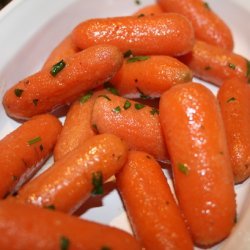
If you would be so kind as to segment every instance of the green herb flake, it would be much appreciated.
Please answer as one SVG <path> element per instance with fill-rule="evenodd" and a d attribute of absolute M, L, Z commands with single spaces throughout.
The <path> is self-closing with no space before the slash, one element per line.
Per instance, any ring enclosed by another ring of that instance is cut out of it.
<path fill-rule="evenodd" d="M 188 175 L 188 171 L 189 172 L 187 165 L 186 167 L 186 164 L 180 163 L 178 164 L 178 168 L 184 175 Z"/>
<path fill-rule="evenodd" d="M 246 60 L 247 68 L 246 77 L 249 78 L 250 76 L 250 61 L 248 60 Z M 249 79 L 248 78 L 248 80 L 249 80 Z"/>
<path fill-rule="evenodd" d="M 135 62 L 148 60 L 150 57 L 148 56 L 135 56 L 127 59 L 127 63 L 134 63 Z"/>
<path fill-rule="evenodd" d="M 119 92 L 118 91 L 110 82 L 106 82 L 105 84 L 104 82 L 104 88 L 108 91 L 115 95 L 119 96 Z"/>
<path fill-rule="evenodd" d="M 37 106 L 38 102 L 38 99 L 33 99 L 33 102 L 34 106 Z"/>
<path fill-rule="evenodd" d="M 155 108 L 152 108 L 150 112 L 152 115 L 159 114 L 159 110 Z"/>
<path fill-rule="evenodd" d="M 227 102 L 227 103 L 235 101 L 237 99 L 234 97 L 229 98 L 226 102 Z"/>
<path fill-rule="evenodd" d="M 128 51 L 124 52 L 123 57 L 125 58 L 129 58 L 127 57 L 133 56 L 132 50 L 126 50 Z"/>
<path fill-rule="evenodd" d="M 123 107 L 125 110 L 129 109 L 131 106 L 131 102 L 128 100 L 126 100 Z"/>
<path fill-rule="evenodd" d="M 97 97 L 102 97 L 108 100 L 108 101 L 112 101 L 111 100 L 107 95 L 100 95 Z"/>
<path fill-rule="evenodd" d="M 100 250 L 112 250 L 110 247 L 106 246 L 102 246 Z"/>
<path fill-rule="evenodd" d="M 14 90 L 14 94 L 18 97 L 22 97 L 21 96 L 24 90 L 22 89 L 18 89 L 18 88 Z"/>
<path fill-rule="evenodd" d="M 36 137 L 28 141 L 28 144 L 31 145 L 32 145 L 40 141 L 41 141 L 41 137 L 37 136 L 39 137 Z"/>
<path fill-rule="evenodd" d="M 81 97 L 79 101 L 80 101 L 81 105 L 82 104 L 88 101 L 93 95 L 93 91 L 91 91 L 87 92 L 84 96 Z"/>
<path fill-rule="evenodd" d="M 203 3 L 203 4 L 206 9 L 211 10 L 211 9 L 208 3 L 206 2 Z"/>
<path fill-rule="evenodd" d="M 140 98 L 143 99 L 150 99 L 150 96 L 149 96 L 144 93 L 138 88 L 136 88 L 137 90 L 140 94 Z"/>
<path fill-rule="evenodd" d="M 120 106 L 118 106 L 114 108 L 113 111 L 113 112 L 118 113 L 122 112 L 121 111 L 121 110 Z"/>
<path fill-rule="evenodd" d="M 228 63 L 228 67 L 234 70 L 236 69 L 236 65 L 232 63 Z"/>
<path fill-rule="evenodd" d="M 68 238 L 64 236 L 61 236 L 60 239 L 60 250 L 68 250 L 70 245 L 70 242 Z"/>
<path fill-rule="evenodd" d="M 139 110 L 145 107 L 145 105 L 144 104 L 136 103 L 135 103 L 134 107 L 135 105 L 135 109 Z"/>
<path fill-rule="evenodd" d="M 65 60 L 62 60 L 52 66 L 51 71 L 50 69 L 50 74 L 55 77 L 66 65 L 67 64 L 63 61 Z"/>
<path fill-rule="evenodd" d="M 203 69 L 206 70 L 211 70 L 212 69 L 211 66 L 207 66 Z"/>
<path fill-rule="evenodd" d="M 45 208 L 51 210 L 55 210 L 56 209 L 55 205 L 51 204 L 52 205 L 48 205 L 43 208 Z"/>
<path fill-rule="evenodd" d="M 99 195 L 103 194 L 103 176 L 101 171 L 98 171 L 92 174 L 92 183 L 93 187 L 92 192 L 93 195 Z"/>

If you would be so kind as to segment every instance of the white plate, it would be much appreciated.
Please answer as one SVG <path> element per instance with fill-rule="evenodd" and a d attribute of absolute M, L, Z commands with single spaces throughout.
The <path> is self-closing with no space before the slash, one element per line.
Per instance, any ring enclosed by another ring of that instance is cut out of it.
<path fill-rule="evenodd" d="M 40 68 L 52 49 L 81 21 L 95 17 L 103 17 L 125 15 L 130 15 L 143 6 L 154 2 L 154 0 L 141 0 L 141 4 L 137 5 L 134 0 L 55 0 L 51 1 L 47 0 L 16 0 L 12 2 L 0 12 L 0 99 L 2 99 L 3 93 L 13 84 L 26 76 L 31 74 L 40 69 Z M 208 0 L 209 5 L 229 24 L 233 33 L 235 41 L 235 52 L 243 55 L 248 58 L 250 57 L 250 49 L 249 45 L 250 37 L 250 27 L 248 23 L 250 16 L 250 6 L 247 0 Z M 114 226 L 125 230 L 131 233 L 131 229 L 124 211 L 123 206 L 117 191 L 111 188 L 110 192 L 98 201 L 90 200 L 84 206 L 83 213 L 80 215 L 85 218 Z M 237 197 L 237 204 L 238 222 L 230 237 L 219 245 L 212 248 L 226 250 L 237 249 L 250 249 L 250 197 L 248 194 L 250 190 L 250 179 L 242 184 L 235 186 Z M 0 108 L 0 139 L 15 128 L 20 125 L 6 116 L 2 106 Z M 205 84 L 216 93 L 217 89 L 209 84 Z M 51 164 L 51 159 L 47 164 Z"/>

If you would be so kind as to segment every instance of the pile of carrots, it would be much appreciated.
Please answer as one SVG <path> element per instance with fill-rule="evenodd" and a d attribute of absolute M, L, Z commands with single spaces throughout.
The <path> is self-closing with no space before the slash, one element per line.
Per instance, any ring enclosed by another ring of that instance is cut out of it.
<path fill-rule="evenodd" d="M 244 182 L 250 175 L 250 78 L 250 61 L 233 51 L 234 43 L 232 33 L 227 25 L 203 0 L 157 0 L 153 5 L 147 6 L 130 16 L 89 19 L 77 25 L 51 53 L 40 71 L 21 80 L 5 92 L 3 99 L 3 105 L 8 116 L 21 122 L 20 126 L 0 141 L 1 154 L 0 189 L 0 249 L 18 250 L 25 249 L 96 249 L 100 250 L 135 249 L 159 250 L 164 249 L 192 249 L 196 246 L 203 248 L 214 246 L 229 236 L 236 222 L 235 184 Z M 76 212 L 91 195 L 100 195 L 104 193 L 104 184 L 110 177 L 115 178 L 116 187 L 124 204 L 134 235 L 113 227 L 77 218 Z M 219 87 L 217 97 L 202 84 L 193 81 L 193 76 Z M 52 154 L 55 160 L 50 167 L 34 178 L 35 174 Z M 166 166 L 173 176 L 174 194 L 162 170 Z M 58 108 L 68 106 L 64 125 L 56 115 Z"/>

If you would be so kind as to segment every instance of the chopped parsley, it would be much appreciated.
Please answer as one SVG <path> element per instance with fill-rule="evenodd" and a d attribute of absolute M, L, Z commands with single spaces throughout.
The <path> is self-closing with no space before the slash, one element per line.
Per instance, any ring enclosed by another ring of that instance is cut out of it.
<path fill-rule="evenodd" d="M 107 95 L 100 95 L 97 97 L 102 97 L 108 100 L 108 101 L 112 101 L 111 100 Z"/>
<path fill-rule="evenodd" d="M 68 250 L 70 245 L 70 242 L 68 238 L 64 236 L 61 236 L 60 239 L 60 250 Z"/>
<path fill-rule="evenodd" d="M 211 9 L 208 3 L 206 2 L 203 3 L 203 4 L 206 9 L 211 10 Z"/>
<path fill-rule="evenodd" d="M 113 112 L 118 113 L 122 112 L 121 111 L 121 110 L 120 106 L 118 106 L 114 108 L 113 111 Z"/>
<path fill-rule="evenodd" d="M 184 175 L 188 175 L 188 173 L 189 171 L 187 166 L 185 165 L 187 164 L 179 163 L 178 166 L 179 171 L 181 171 Z"/>
<path fill-rule="evenodd" d="M 128 100 L 126 100 L 123 107 L 125 110 L 129 109 L 131 106 L 131 102 Z"/>
<path fill-rule="evenodd" d="M 148 99 L 151 97 L 145 94 L 137 87 L 136 90 L 137 88 L 137 90 L 140 94 L 140 98 L 144 99 Z"/>
<path fill-rule="evenodd" d="M 118 91 L 110 82 L 106 82 L 105 84 L 104 82 L 104 88 L 110 92 L 115 95 L 118 95 L 119 97 L 119 92 Z"/>
<path fill-rule="evenodd" d="M 101 171 L 98 171 L 92 174 L 92 186 L 93 184 L 92 194 L 96 195 L 100 195 L 103 194 L 103 176 Z"/>
<path fill-rule="evenodd" d="M 145 105 L 144 104 L 136 103 L 134 104 L 136 105 L 134 105 L 137 110 L 139 110 L 145 107 Z"/>
<path fill-rule="evenodd" d="M 36 137 L 28 141 L 28 144 L 31 145 L 32 145 L 40 141 L 41 141 L 41 137 L 37 136 L 39 137 Z"/>
<path fill-rule="evenodd" d="M 66 63 L 65 64 L 64 60 L 62 60 L 52 66 L 51 71 L 50 69 L 50 74 L 53 76 L 55 76 L 65 67 Z"/>
<path fill-rule="evenodd" d="M 246 60 L 247 68 L 246 77 L 249 78 L 250 76 L 250 61 L 248 60 Z"/>
<path fill-rule="evenodd" d="M 155 108 L 152 108 L 150 112 L 152 115 L 159 114 L 159 110 Z"/>
<path fill-rule="evenodd" d="M 82 104 L 86 102 L 92 97 L 93 93 L 93 91 L 91 91 L 87 92 L 84 96 L 81 97 L 79 101 L 81 102 L 79 103 L 83 103 Z"/>
<path fill-rule="evenodd" d="M 229 68 L 233 69 L 234 71 L 236 69 L 236 65 L 232 63 L 228 63 Z"/>
<path fill-rule="evenodd" d="M 22 89 L 17 88 L 17 89 L 14 90 L 14 94 L 18 97 L 22 97 L 21 96 L 24 90 Z"/>
<path fill-rule="evenodd" d="M 148 60 L 150 57 L 148 56 L 135 56 L 127 59 L 127 63 L 131 63 L 135 62 Z"/>
<path fill-rule="evenodd" d="M 234 97 L 232 97 L 228 99 L 227 102 L 227 103 L 235 101 L 237 99 Z"/>

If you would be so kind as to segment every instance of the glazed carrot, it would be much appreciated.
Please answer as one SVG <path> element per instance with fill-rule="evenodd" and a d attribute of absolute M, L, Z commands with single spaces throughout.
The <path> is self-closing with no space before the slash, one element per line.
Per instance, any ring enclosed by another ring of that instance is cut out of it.
<path fill-rule="evenodd" d="M 122 142 L 120 138 L 110 134 L 103 134 L 94 136 L 69 153 L 64 157 L 56 162 L 44 172 L 28 183 L 22 188 L 14 199 L 19 202 L 31 203 L 40 207 L 51 206 L 53 205 L 57 210 L 72 213 L 90 196 L 91 192 L 94 194 L 102 194 L 102 181 L 106 180 L 117 172 L 122 167 L 126 160 L 127 156 L 127 146 Z"/>
<path fill-rule="evenodd" d="M 146 55 L 150 54 L 163 55 L 171 55 L 175 56 L 184 54 L 190 51 L 193 47 L 194 39 L 193 29 L 191 24 L 184 16 L 174 13 L 169 13 L 165 14 L 152 16 L 143 16 L 141 17 L 133 16 L 106 18 L 92 19 L 85 21 L 76 26 L 72 33 L 72 38 L 77 47 L 83 49 L 98 44 L 111 44 L 117 46 L 122 52 L 126 52 L 128 50 L 132 50 L 135 55 Z"/>
<path fill-rule="evenodd" d="M 102 250 L 115 249 L 122 250 L 129 249 L 137 250 L 141 249 L 138 242 L 129 234 L 119 229 L 105 225 L 85 220 L 59 212 L 41 208 L 26 204 L 16 204 L 5 201 L 0 202 L 0 231 L 1 235 L 0 240 L 0 249 L 17 250 L 56 250 L 76 250 L 91 249 Z"/>
<path fill-rule="evenodd" d="M 131 151 L 128 156 L 128 161 L 119 173 L 116 175 L 117 185 L 123 201 L 132 226 L 135 233 L 142 246 L 146 249 L 155 249 L 159 250 L 164 249 L 186 249 L 184 250 L 193 249 L 193 244 L 190 236 L 183 219 L 168 185 L 167 180 L 162 171 L 160 166 L 153 157 L 146 153 L 137 151 Z"/>
<path fill-rule="evenodd" d="M 247 59 L 240 55 L 235 53 L 230 52 L 222 48 L 215 46 L 209 44 L 201 41 L 196 41 L 192 52 L 180 58 L 181 61 L 188 65 L 193 72 L 196 77 L 214 84 L 215 85 L 220 86 L 224 80 L 236 77 L 238 77 L 244 80 L 250 77 L 250 65 Z"/>
<path fill-rule="evenodd" d="M 178 60 L 172 57 L 166 56 L 156 56 L 138 57 L 130 57 L 124 60 L 123 66 L 111 80 L 111 82 L 117 89 L 121 95 L 125 96 L 134 97 L 138 97 L 142 95 L 153 97 L 158 97 L 165 91 L 171 87 L 176 84 L 188 82 L 192 80 L 192 72 L 186 65 L 182 63 Z M 142 61 L 140 60 L 142 57 Z"/>
<path fill-rule="evenodd" d="M 218 94 L 218 98 L 226 131 L 227 141 L 233 169 L 235 183 L 239 183 L 243 181 L 249 177 L 250 173 L 250 126 L 249 128 L 250 120 L 250 90 L 249 85 L 242 81 L 236 78 L 234 78 L 224 82 L 220 88 Z"/>
<path fill-rule="evenodd" d="M 159 4 L 155 3 L 154 4 L 146 5 L 145 7 L 141 8 L 132 15 L 138 16 L 145 15 L 151 15 L 160 14 L 164 13 L 164 12 L 160 6 Z"/>
<path fill-rule="evenodd" d="M 62 126 L 57 118 L 48 114 L 36 116 L 35 117 L 19 126 L 19 127 L 7 135 L 0 141 L 0 149 L 1 153 L 0 160 L 1 169 L 0 182 L 0 198 L 6 197 L 10 193 L 17 191 L 22 184 L 35 174 L 35 173 L 43 164 L 51 154 Z"/>
<path fill-rule="evenodd" d="M 37 114 L 51 111 L 60 105 L 64 105 L 72 101 L 88 90 L 99 86 L 110 79 L 118 70 L 122 64 L 122 54 L 116 47 L 108 45 L 98 45 L 77 53 L 61 62 L 50 71 L 50 69 L 46 68 L 26 78 L 15 85 L 6 92 L 3 98 L 3 104 L 7 113 L 12 117 L 25 119 Z"/>
<path fill-rule="evenodd" d="M 56 144 L 54 150 L 54 160 L 56 161 L 64 157 L 68 153 L 96 134 L 96 132 L 91 123 L 92 112 L 94 103 L 97 96 L 108 93 L 108 91 L 104 90 L 95 92 L 91 91 L 88 92 L 73 103 L 70 108 L 68 112 L 61 132 L 59 136 Z"/>
<path fill-rule="evenodd" d="M 126 141 L 130 149 L 145 151 L 153 155 L 157 160 L 164 161 L 168 159 L 164 141 L 159 119 L 158 110 L 156 109 L 116 95 L 108 94 L 96 99 L 93 109 L 92 118 L 92 126 L 94 126 L 99 133 L 111 133 L 116 135 Z"/>
<path fill-rule="evenodd" d="M 45 62 L 43 66 L 43 68 L 50 67 L 52 66 L 64 58 L 73 55 L 78 52 L 80 51 L 79 48 L 76 47 L 72 41 L 71 37 L 72 36 L 68 35 L 55 47 L 49 55 Z"/>
<path fill-rule="evenodd" d="M 191 22 L 194 28 L 195 36 L 198 39 L 206 42 L 223 48 L 232 51 L 234 46 L 233 37 L 230 29 L 226 23 L 212 10 L 208 4 L 202 0 L 177 0 L 179 1 L 171 0 L 157 0 L 157 2 L 165 12 L 175 12 L 183 15 L 187 17 Z"/>
<path fill-rule="evenodd" d="M 202 85 L 197 83 L 186 83 L 188 84 L 177 85 L 164 93 L 161 98 L 160 103 L 160 119 L 173 168 L 176 194 L 181 208 L 189 226 L 194 242 L 198 245 L 205 246 L 209 246 L 217 243 L 228 236 L 234 224 L 235 214 L 235 199 L 232 170 L 226 141 L 226 137 L 222 119 L 218 104 L 215 97 L 209 89 Z"/>

